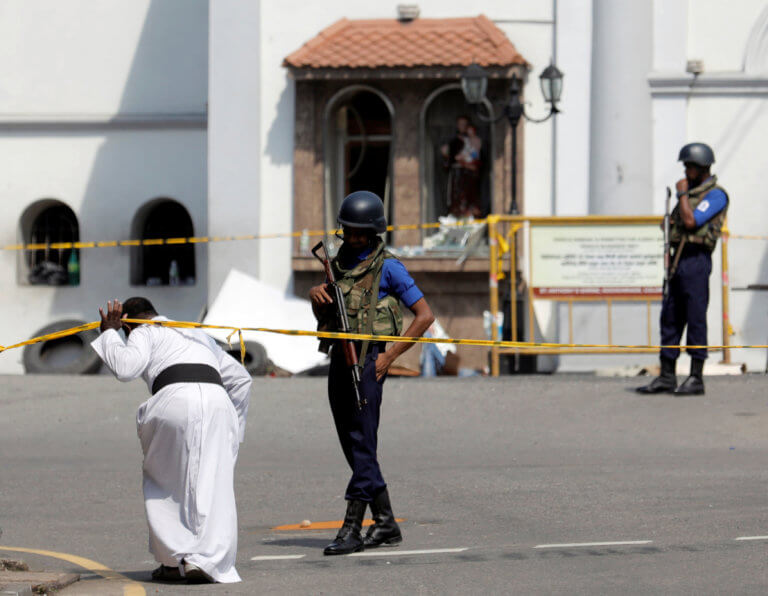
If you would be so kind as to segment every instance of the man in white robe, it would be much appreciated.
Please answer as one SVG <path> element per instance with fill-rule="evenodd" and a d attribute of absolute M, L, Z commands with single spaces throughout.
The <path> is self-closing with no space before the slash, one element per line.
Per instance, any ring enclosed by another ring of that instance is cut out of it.
<path fill-rule="evenodd" d="M 107 313 L 99 309 L 102 319 L 100 337 L 91 345 L 121 382 L 143 377 L 153 395 L 138 408 L 137 429 L 143 452 L 143 488 L 149 531 L 149 549 L 161 566 L 153 572 L 153 578 L 163 580 L 211 581 L 228 583 L 241 581 L 235 567 L 237 545 L 237 518 L 233 478 L 239 443 L 243 440 L 252 378 L 240 364 L 200 330 L 124 323 L 123 318 L 169 320 L 158 315 L 151 303 L 143 298 L 131 298 L 123 305 L 118 301 L 108 302 Z M 122 327 L 128 336 L 125 343 L 117 331 Z"/>

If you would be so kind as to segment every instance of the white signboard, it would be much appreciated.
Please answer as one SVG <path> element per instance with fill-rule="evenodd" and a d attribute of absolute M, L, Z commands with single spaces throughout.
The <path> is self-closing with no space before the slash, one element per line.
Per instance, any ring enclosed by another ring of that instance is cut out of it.
<path fill-rule="evenodd" d="M 553 299 L 576 297 L 652 297 L 660 295 L 663 276 L 663 235 L 658 225 L 562 225 L 558 226 L 531 226 L 531 286 L 536 297 Z"/>

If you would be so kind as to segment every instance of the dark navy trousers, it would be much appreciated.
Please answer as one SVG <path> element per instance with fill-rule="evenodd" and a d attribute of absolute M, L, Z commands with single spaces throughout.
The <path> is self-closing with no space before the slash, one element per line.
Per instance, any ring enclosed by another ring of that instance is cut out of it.
<path fill-rule="evenodd" d="M 683 250 L 676 272 L 670 281 L 668 294 L 662 305 L 661 318 L 661 340 L 663 345 L 680 345 L 684 329 L 687 325 L 687 345 L 707 345 L 707 321 L 706 317 L 709 299 L 709 279 L 712 267 L 711 254 L 707 249 L 699 245 L 686 245 Z M 686 350 L 691 357 L 703 360 L 707 358 L 707 349 L 695 348 Z M 670 359 L 677 359 L 680 353 L 679 349 L 661 348 L 661 356 Z"/>
<path fill-rule="evenodd" d="M 348 484 L 345 497 L 348 500 L 357 500 L 371 502 L 386 486 L 381 473 L 377 457 L 378 432 L 383 385 L 386 375 L 379 383 L 376 379 L 375 364 L 380 349 L 379 344 L 370 344 L 361 376 L 360 390 L 361 396 L 367 400 L 361 411 L 357 408 L 350 370 L 347 366 L 340 345 L 336 344 L 332 349 L 328 384 L 329 400 L 336 428 L 343 452 L 352 471 L 352 476 Z"/>

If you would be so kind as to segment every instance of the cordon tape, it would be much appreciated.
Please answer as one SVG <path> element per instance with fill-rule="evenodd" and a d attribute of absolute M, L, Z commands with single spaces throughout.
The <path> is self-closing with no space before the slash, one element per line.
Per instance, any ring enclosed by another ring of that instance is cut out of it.
<path fill-rule="evenodd" d="M 768 345 L 703 345 L 666 345 L 590 344 L 531 342 L 523 342 L 503 340 L 436 338 L 378 335 L 286 329 L 278 329 L 262 327 L 242 327 L 206 324 L 181 321 L 162 321 L 138 319 L 123 319 L 123 322 L 181 328 L 211 329 L 230 331 L 228 342 L 237 333 L 241 352 L 241 361 L 244 360 L 246 348 L 243 332 L 253 332 L 333 339 L 370 340 L 382 342 L 435 343 L 489 347 L 528 349 L 559 349 L 563 348 L 580 349 L 606 348 L 616 350 L 619 354 L 622 350 L 674 348 L 683 349 L 695 348 L 706 349 L 713 351 L 725 349 L 768 349 Z M 96 321 L 69 329 L 33 338 L 7 346 L 0 346 L 0 353 L 16 348 L 41 342 L 62 338 L 100 327 L 100 322 Z"/>
<path fill-rule="evenodd" d="M 172 245 L 195 244 L 287 238 L 314 237 L 332 235 L 341 231 L 340 229 L 320 230 L 307 230 L 277 233 L 217 236 L 186 237 L 97 241 L 88 241 L 45 243 L 19 243 L 0 246 L 0 251 L 20 251 L 81 249 Z M 407 224 L 387 227 L 387 232 L 430 229 L 435 229 L 443 227 L 461 227 L 488 223 L 488 218 L 469 220 L 462 220 L 454 222 L 433 222 L 418 224 Z M 728 239 L 757 240 L 768 240 L 768 236 L 758 235 L 728 234 Z"/>
<path fill-rule="evenodd" d="M 224 236 L 182 237 L 172 238 L 119 240 L 113 241 L 94 241 L 47 243 L 9 244 L 0 247 L 0 250 L 9 251 L 56 250 L 148 246 L 193 244 L 287 238 L 313 237 L 331 235 L 342 231 L 338 229 L 330 230 L 305 230 L 294 232 Z M 387 227 L 387 231 L 405 231 L 410 230 L 433 229 L 443 227 L 460 227 L 487 223 L 487 219 L 477 219 L 444 223 L 434 222 L 419 224 L 410 224 Z"/>

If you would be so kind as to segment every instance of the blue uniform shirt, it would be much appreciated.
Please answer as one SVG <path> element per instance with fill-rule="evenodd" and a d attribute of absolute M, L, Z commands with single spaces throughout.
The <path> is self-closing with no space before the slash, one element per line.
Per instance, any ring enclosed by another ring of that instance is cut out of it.
<path fill-rule="evenodd" d="M 726 195 L 720 188 L 715 188 L 707 193 L 698 204 L 694 211 L 694 216 L 696 227 L 700 227 L 722 211 L 727 205 L 728 200 Z"/>
<path fill-rule="evenodd" d="M 398 259 L 385 259 L 383 264 L 378 299 L 391 295 L 403 302 L 406 306 L 410 307 L 419 300 L 423 298 L 423 294 L 405 267 Z M 363 251 L 355 257 L 355 261 L 354 265 L 361 262 L 370 255 L 372 249 L 369 248 Z M 350 263 L 344 263 L 345 268 L 349 267 Z"/>

